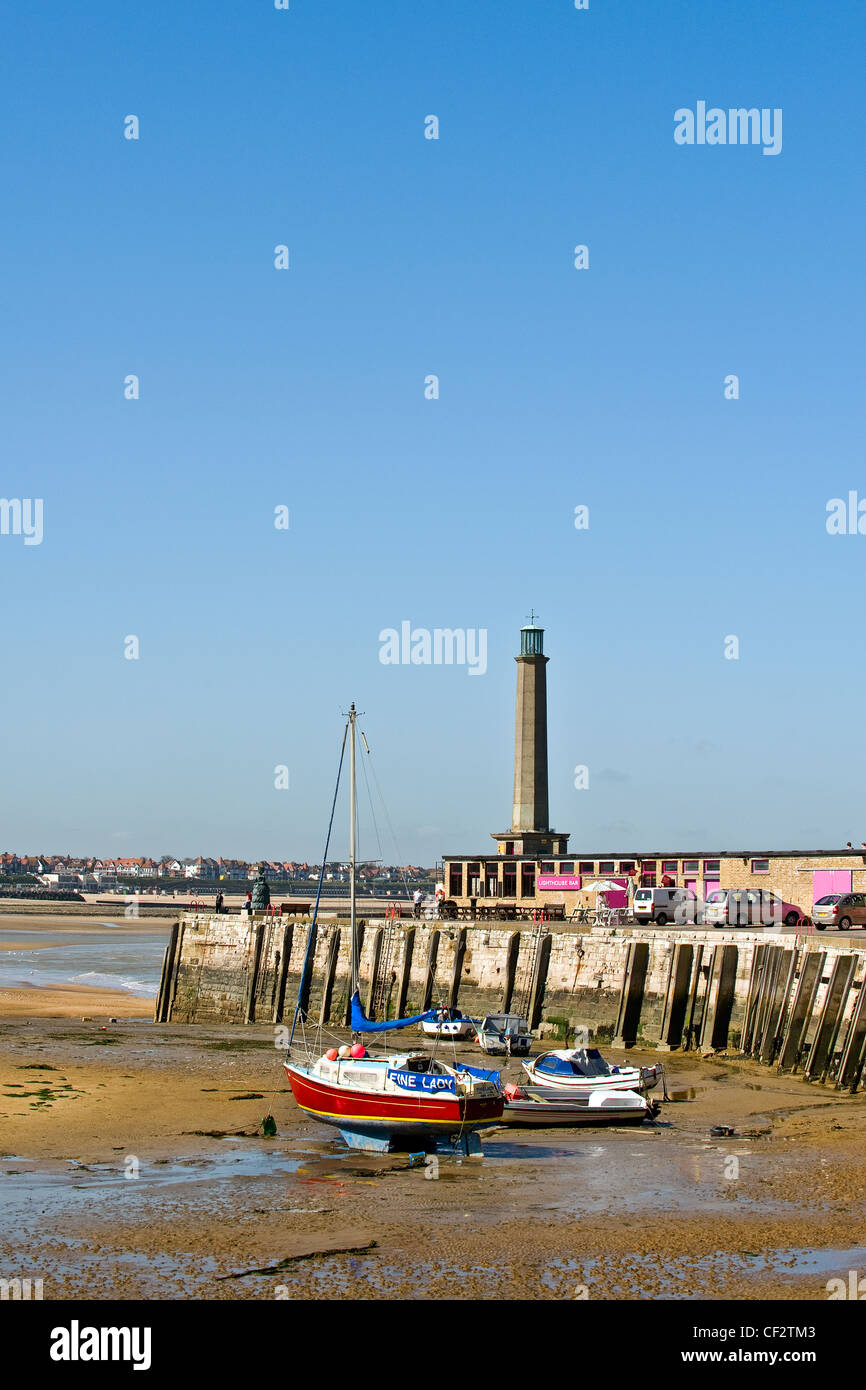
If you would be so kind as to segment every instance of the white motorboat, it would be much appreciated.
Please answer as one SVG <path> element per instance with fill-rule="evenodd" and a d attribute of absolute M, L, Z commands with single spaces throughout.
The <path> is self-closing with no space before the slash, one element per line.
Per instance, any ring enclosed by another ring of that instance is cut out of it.
<path fill-rule="evenodd" d="M 658 1064 L 646 1067 L 618 1066 L 609 1064 L 596 1048 L 582 1048 L 571 1050 L 554 1050 L 524 1062 L 523 1066 L 531 1082 L 538 1086 L 566 1095 L 585 1096 L 598 1089 L 623 1091 L 632 1090 L 645 1092 L 655 1087 L 662 1077 L 662 1067 Z"/>
<path fill-rule="evenodd" d="M 420 1025 L 422 1033 L 429 1037 L 461 1039 L 476 1037 L 476 1021 L 464 1016 L 459 1009 L 443 1007 L 437 1011 L 435 1018 L 426 1020 Z"/>

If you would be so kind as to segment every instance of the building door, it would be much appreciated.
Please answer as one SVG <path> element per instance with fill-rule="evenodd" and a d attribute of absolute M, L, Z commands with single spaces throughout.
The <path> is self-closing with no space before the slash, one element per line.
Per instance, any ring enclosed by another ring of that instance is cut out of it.
<path fill-rule="evenodd" d="M 816 902 L 823 896 L 833 893 L 850 893 L 852 889 L 852 870 L 826 870 L 812 872 L 812 904 Z"/>

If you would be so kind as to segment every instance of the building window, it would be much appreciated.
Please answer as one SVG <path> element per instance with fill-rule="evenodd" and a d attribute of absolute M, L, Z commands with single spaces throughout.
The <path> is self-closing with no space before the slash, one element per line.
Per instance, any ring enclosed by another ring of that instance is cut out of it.
<path fill-rule="evenodd" d="M 751 862 L 751 872 L 754 874 L 767 874 L 770 870 L 769 859 L 753 859 Z"/>
<path fill-rule="evenodd" d="M 609 874 L 614 872 L 615 866 L 615 860 L 604 860 L 599 862 L 599 874 Z"/>
<path fill-rule="evenodd" d="M 699 860 L 694 859 L 683 860 L 683 869 L 685 873 L 697 874 L 699 870 Z"/>
<path fill-rule="evenodd" d="M 595 871 L 595 861 L 579 861 L 579 873 L 584 874 L 593 874 Z"/>
<path fill-rule="evenodd" d="M 516 863 L 506 863 L 503 867 L 503 897 L 508 898 L 516 898 L 517 867 Z"/>
<path fill-rule="evenodd" d="M 661 866 L 663 874 L 676 874 L 678 870 L 678 860 L 674 859 L 672 860 L 663 860 Z"/>
<path fill-rule="evenodd" d="M 720 859 L 709 859 L 704 861 L 704 875 L 719 874 L 720 870 Z"/>
<path fill-rule="evenodd" d="M 635 861 L 619 861 L 619 873 L 627 873 L 635 868 Z"/>
<path fill-rule="evenodd" d="M 514 854 L 514 841 L 506 841 L 505 846 L 505 855 L 510 856 Z"/>
<path fill-rule="evenodd" d="M 656 886 L 656 876 L 655 872 L 643 874 L 641 878 L 641 886 L 652 888 Z"/>
<path fill-rule="evenodd" d="M 641 866 L 642 872 L 645 874 L 654 874 L 656 870 L 656 861 L 643 860 Z"/>
<path fill-rule="evenodd" d="M 555 861 L 542 861 L 540 865 L 540 872 L 543 874 L 553 874 L 555 871 Z"/>
<path fill-rule="evenodd" d="M 449 897 L 459 897 L 463 895 L 463 868 L 462 864 L 451 864 L 449 867 Z"/>
<path fill-rule="evenodd" d="M 466 896 L 473 897 L 481 896 L 480 862 L 471 862 L 467 864 L 467 880 Z"/>
<path fill-rule="evenodd" d="M 559 871 L 560 875 L 574 875 L 574 861 L 564 861 L 559 863 Z"/>
<path fill-rule="evenodd" d="M 521 898 L 533 898 L 535 895 L 535 867 L 534 863 L 525 863 L 521 865 Z"/>

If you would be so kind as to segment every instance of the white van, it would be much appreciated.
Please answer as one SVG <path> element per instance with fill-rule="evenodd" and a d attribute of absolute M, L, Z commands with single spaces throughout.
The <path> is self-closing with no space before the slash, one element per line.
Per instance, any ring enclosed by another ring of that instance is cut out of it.
<path fill-rule="evenodd" d="M 670 923 L 684 925 L 701 921 L 703 905 L 690 889 L 678 888 L 657 888 L 638 888 L 633 896 L 632 915 L 639 924 L 643 925 L 651 921 L 660 926 Z"/>

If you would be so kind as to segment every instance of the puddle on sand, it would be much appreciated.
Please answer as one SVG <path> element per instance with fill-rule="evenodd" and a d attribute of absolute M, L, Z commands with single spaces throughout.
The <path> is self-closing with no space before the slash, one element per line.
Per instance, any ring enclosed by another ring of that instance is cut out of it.
<path fill-rule="evenodd" d="M 567 1291 L 577 1283 L 585 1285 L 592 1297 L 593 1284 L 602 1286 L 605 1296 L 678 1301 L 699 1300 L 723 1294 L 730 1278 L 756 1276 L 760 1279 L 772 1274 L 780 1277 L 813 1275 L 820 1279 L 828 1274 L 862 1269 L 866 1258 L 866 1247 L 847 1249 L 780 1249 L 759 1254 L 745 1251 L 734 1253 L 719 1252 L 697 1259 L 680 1258 L 672 1260 L 650 1255 L 625 1254 L 621 1256 L 557 1258 L 541 1273 L 541 1284 L 556 1296 L 575 1297 Z"/>

